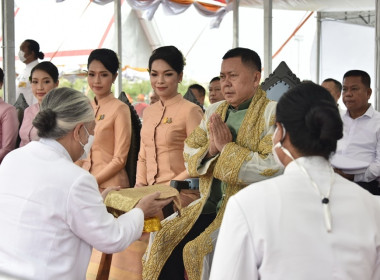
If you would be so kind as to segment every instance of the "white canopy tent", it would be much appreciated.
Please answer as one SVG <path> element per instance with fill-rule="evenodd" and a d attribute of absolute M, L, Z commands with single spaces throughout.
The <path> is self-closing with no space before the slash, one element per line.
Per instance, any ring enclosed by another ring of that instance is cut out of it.
<path fill-rule="evenodd" d="M 264 0 L 237 0 L 224 7 L 225 12 L 229 10 L 233 10 L 233 22 L 234 28 L 232 34 L 223 35 L 227 41 L 231 41 L 231 46 L 240 46 L 239 30 L 244 22 L 239 21 L 239 10 L 236 5 L 243 7 L 264 8 L 264 33 L 263 31 L 264 43 L 264 78 L 272 71 L 271 67 L 272 57 L 272 9 L 283 9 L 309 11 L 318 11 L 318 19 L 322 22 L 328 17 L 335 19 L 339 18 L 346 20 L 349 18 L 346 13 L 352 11 L 372 11 L 372 15 L 376 15 L 375 8 L 375 1 L 367 0 L 358 1 L 352 0 L 335 0 L 331 1 L 327 0 Z M 113 12 L 115 16 L 115 22 L 112 26 L 116 28 L 117 40 L 111 40 L 108 45 L 119 53 L 119 56 L 124 58 L 122 51 L 127 52 L 126 44 L 134 44 L 139 47 L 135 53 L 139 55 L 141 61 L 147 61 L 147 55 L 155 48 L 163 44 L 161 35 L 154 21 L 151 22 L 144 19 L 146 11 L 140 10 L 134 10 L 133 16 L 129 15 L 129 22 L 122 24 L 120 15 L 123 11 L 121 4 L 122 0 L 95 0 L 94 3 L 107 4 L 99 7 Z M 15 93 L 14 86 L 14 76 L 10 74 L 14 72 L 15 67 L 14 64 L 15 50 L 19 45 L 15 46 L 14 23 L 14 0 L 6 1 L 2 1 L 3 35 L 4 46 L 3 51 L 3 65 L 7 72 L 5 84 L 6 100 L 11 103 L 14 101 L 14 97 L 11 93 Z M 319 69 L 319 64 L 321 56 L 321 48 L 317 48 L 315 58 L 315 76 L 313 80 L 319 82 L 320 77 L 325 78 L 322 73 L 325 69 L 323 65 Z M 131 42 L 125 41 L 126 37 L 130 38 L 127 32 L 141 35 L 137 41 Z M 373 53 L 378 53 L 379 30 L 377 27 L 376 32 L 376 51 L 373 47 Z M 378 77 L 379 70 L 376 70 L 376 82 L 374 88 L 377 89 L 379 84 Z M 168 0 L 157 0 L 153 2 L 163 5 L 167 4 Z M 142 67 L 137 58 L 132 66 L 137 66 Z M 367 19 L 367 16 L 361 12 L 360 16 Z M 49 1 L 57 5 L 61 5 L 62 3 L 56 4 L 54 0 Z M 373 19 L 368 20 L 373 25 Z M 88 48 L 95 48 L 93 44 Z M 66 19 L 69 24 L 71 19 Z M 50 39 L 54 39 L 53 33 Z M 377 68 L 379 63 L 374 64 Z M 377 5 L 380 0 L 376 0 Z"/>

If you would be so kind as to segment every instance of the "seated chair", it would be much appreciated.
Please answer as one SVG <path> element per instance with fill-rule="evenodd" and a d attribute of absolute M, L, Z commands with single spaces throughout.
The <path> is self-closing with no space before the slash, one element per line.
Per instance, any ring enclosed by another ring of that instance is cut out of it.
<path fill-rule="evenodd" d="M 141 122 L 139 117 L 133 106 L 129 101 L 125 93 L 126 92 L 121 92 L 118 99 L 127 104 L 130 110 L 131 116 L 131 120 L 132 130 L 130 148 L 129 150 L 125 167 L 129 181 L 130 186 L 134 187 L 136 180 L 136 176 L 138 155 L 140 147 L 140 138 Z M 96 280 L 108 280 L 110 271 L 112 258 L 112 254 L 108 254 L 102 253 L 97 275 Z"/>
<path fill-rule="evenodd" d="M 266 91 L 268 98 L 277 102 L 283 94 L 287 91 L 295 86 L 301 82 L 299 78 L 293 73 L 283 60 L 278 66 L 265 80 L 261 85 L 261 88 Z"/>

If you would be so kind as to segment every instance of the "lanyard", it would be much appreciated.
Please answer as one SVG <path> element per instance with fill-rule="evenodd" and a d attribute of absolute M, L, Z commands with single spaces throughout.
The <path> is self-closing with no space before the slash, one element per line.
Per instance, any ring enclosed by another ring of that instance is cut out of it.
<path fill-rule="evenodd" d="M 320 197 L 323 208 L 325 224 L 327 232 L 331 232 L 332 228 L 332 220 L 330 208 L 329 204 L 330 200 L 329 199 L 332 187 L 334 185 L 335 181 L 335 177 L 334 172 L 331 166 L 330 167 L 331 180 L 329 188 L 325 196 L 321 191 L 317 184 L 312 178 L 305 168 L 305 167 L 299 164 L 293 157 L 288 150 L 281 145 L 281 147 L 280 147 L 286 155 L 290 157 L 305 174 L 309 179 L 314 188 Z"/>

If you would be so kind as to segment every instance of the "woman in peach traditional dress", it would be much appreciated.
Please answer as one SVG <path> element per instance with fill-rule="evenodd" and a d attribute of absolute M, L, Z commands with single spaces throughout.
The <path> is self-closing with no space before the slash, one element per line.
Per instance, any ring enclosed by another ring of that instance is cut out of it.
<path fill-rule="evenodd" d="M 149 69 L 151 85 L 155 93 L 159 96 L 160 100 L 145 109 L 143 119 L 143 125 L 141 131 L 141 140 L 136 179 L 136 186 L 138 187 L 156 184 L 169 184 L 171 180 L 183 180 L 190 177 L 185 168 L 183 155 L 184 141 L 199 124 L 203 116 L 202 108 L 184 99 L 178 91 L 178 85 L 182 80 L 185 61 L 181 52 L 175 46 L 165 46 L 154 50 L 149 60 Z"/>

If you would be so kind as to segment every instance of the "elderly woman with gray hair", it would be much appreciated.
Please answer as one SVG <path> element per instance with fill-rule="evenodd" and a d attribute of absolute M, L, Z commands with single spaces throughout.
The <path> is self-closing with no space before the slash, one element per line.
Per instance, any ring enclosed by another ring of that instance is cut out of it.
<path fill-rule="evenodd" d="M 107 212 L 103 200 L 109 189 L 100 194 L 95 178 L 89 173 L 73 163 L 86 153 L 89 149 L 95 125 L 93 110 L 87 97 L 77 91 L 67 88 L 58 88 L 49 92 L 43 100 L 40 111 L 32 123 L 37 128 L 40 139 L 10 153 L 5 157 L 0 168 L 0 203 L 2 207 L 0 214 L 0 222 L 2 226 L 0 242 L 0 275 L 5 275 L 19 279 L 85 279 L 88 264 L 93 246 L 102 252 L 112 253 L 124 250 L 127 246 L 141 236 L 145 217 L 151 217 L 172 199 L 158 200 L 159 192 L 143 197 L 134 209 L 116 219 Z"/>

